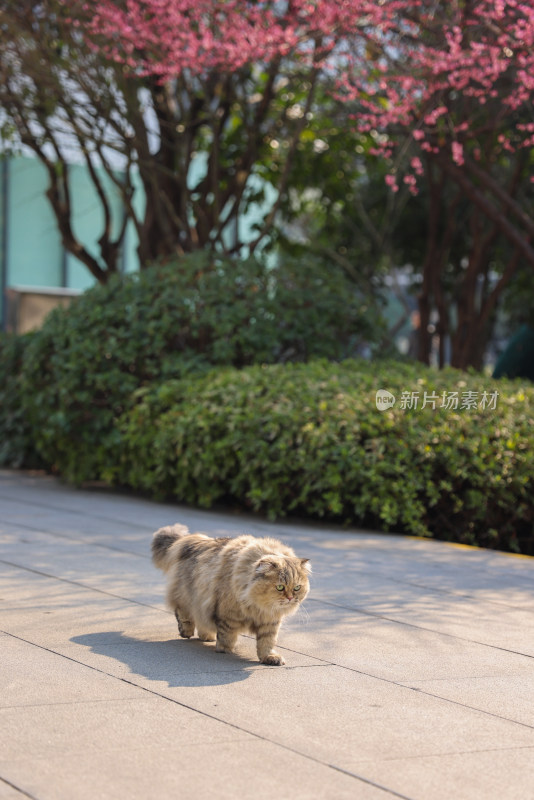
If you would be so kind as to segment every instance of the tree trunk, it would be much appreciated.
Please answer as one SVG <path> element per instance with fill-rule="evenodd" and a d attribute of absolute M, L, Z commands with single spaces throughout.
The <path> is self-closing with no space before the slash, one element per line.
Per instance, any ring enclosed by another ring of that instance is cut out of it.
<path fill-rule="evenodd" d="M 429 191 L 429 201 L 427 239 L 425 259 L 423 265 L 423 277 L 421 289 L 418 295 L 418 306 L 420 318 L 418 336 L 417 359 L 423 363 L 429 364 L 432 344 L 432 336 L 429 329 L 432 306 L 434 298 L 434 289 L 439 278 L 440 268 L 437 243 L 438 239 L 439 224 L 442 207 L 441 195 L 443 188 L 443 178 L 442 174 L 437 182 L 434 177 L 434 166 L 431 162 L 427 162 L 427 171 Z"/>

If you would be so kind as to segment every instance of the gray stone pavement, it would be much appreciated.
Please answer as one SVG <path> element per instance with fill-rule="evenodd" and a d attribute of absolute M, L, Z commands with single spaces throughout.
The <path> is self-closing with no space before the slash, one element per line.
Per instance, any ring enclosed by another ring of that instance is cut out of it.
<path fill-rule="evenodd" d="M 210 513 L 103 491 L 74 490 L 47 476 L 0 471 L 0 798 L 49 800 L 255 798 L 329 798 L 446 800 L 534 798 L 534 560 L 424 540 L 284 522 L 275 525 L 246 515 Z M 276 535 L 313 563 L 312 591 L 299 615 L 285 623 L 279 639 L 286 667 L 267 667 L 257 663 L 253 638 L 241 637 L 238 656 L 215 654 L 213 645 L 178 639 L 174 617 L 164 608 L 164 576 L 150 564 L 149 545 L 153 529 L 177 521 L 215 535 Z"/>

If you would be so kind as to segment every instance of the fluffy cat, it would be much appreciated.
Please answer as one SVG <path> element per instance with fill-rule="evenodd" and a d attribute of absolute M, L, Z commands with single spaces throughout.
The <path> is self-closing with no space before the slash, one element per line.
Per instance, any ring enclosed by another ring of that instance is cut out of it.
<path fill-rule="evenodd" d="M 152 556 L 154 564 L 168 574 L 167 603 L 174 610 L 181 637 L 192 638 L 196 628 L 199 638 L 204 641 L 216 641 L 216 652 L 233 652 L 239 633 L 249 632 L 256 635 L 258 659 L 263 663 L 270 665 L 284 665 L 284 659 L 274 649 L 282 618 L 295 612 L 309 591 L 308 575 L 311 570 L 308 559 L 298 558 L 291 548 L 272 538 L 256 538 L 250 535 L 242 535 L 235 538 L 213 538 L 201 533 L 190 534 L 186 526 L 177 524 L 157 530 L 152 539 Z"/>

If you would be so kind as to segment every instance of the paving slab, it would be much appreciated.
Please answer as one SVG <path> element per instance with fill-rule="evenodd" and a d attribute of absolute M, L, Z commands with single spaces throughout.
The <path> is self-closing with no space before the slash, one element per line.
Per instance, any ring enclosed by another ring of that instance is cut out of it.
<path fill-rule="evenodd" d="M 511 608 L 497 609 L 483 600 L 462 601 L 448 595 L 440 600 L 414 588 L 411 598 L 403 600 L 393 598 L 360 605 L 358 600 L 344 600 L 342 604 L 334 598 L 327 600 L 340 609 L 402 624 L 422 630 L 432 631 L 470 641 L 534 657 L 534 633 L 533 614 L 528 610 Z"/>
<path fill-rule="evenodd" d="M 237 695 L 233 684 L 218 685 L 200 675 L 194 685 L 169 686 L 157 681 L 151 684 L 160 694 L 237 724 L 244 729 L 287 747 L 295 747 L 299 752 L 349 771 L 362 759 L 399 758 L 493 748 L 496 742 L 506 741 L 508 746 L 534 746 L 534 730 L 512 719 L 500 718 L 405 687 L 333 666 L 287 668 L 276 684 L 265 670 L 254 670 L 240 683 Z M 139 676 L 138 685 L 147 685 L 145 677 Z M 292 722 L 299 719 L 298 727 Z"/>
<path fill-rule="evenodd" d="M 23 640 L 4 634 L 0 640 L 0 645 L 2 656 L 0 660 L 0 683 L 2 690 L 0 697 L 0 743 L 6 735 L 6 716 L 3 712 L 11 709 L 11 718 L 18 719 L 18 708 L 69 703 L 85 703 L 96 700 L 103 701 L 139 698 L 144 693 L 136 688 L 115 680 L 111 677 L 76 664 L 45 649 L 36 647 Z M 14 744 L 8 739 L 0 745 L 0 751 L 5 758 L 6 750 Z"/>
<path fill-rule="evenodd" d="M 0 800 L 20 800 L 23 796 L 19 789 L 14 788 L 14 786 L 7 782 L 6 779 L 0 778 Z"/>
<path fill-rule="evenodd" d="M 168 798 L 184 800 L 224 800 L 289 797 L 293 800 L 355 800 L 387 800 L 397 796 L 368 780 L 346 775 L 326 765 L 312 761 L 298 754 L 261 740 L 194 744 L 162 737 L 160 741 L 149 740 L 141 750 L 112 750 L 71 754 L 67 761 L 59 756 L 46 758 L 11 761 L 0 761 L 0 771 L 13 783 L 40 800 L 54 800 L 74 797 L 78 800 L 116 800 L 121 797 L 130 800 L 148 800 L 154 798 Z"/>
<path fill-rule="evenodd" d="M 534 783 L 534 560 L 413 538 L 288 521 L 273 524 L 254 516 L 220 511 L 211 513 L 107 491 L 73 489 L 46 475 L 0 470 L 0 800 L 28 796 L 36 800 L 84 798 L 272 798 L 273 794 L 302 798 L 339 798 L 427 800 L 530 797 Z M 213 644 L 178 639 L 175 620 L 164 604 L 164 578 L 149 561 L 150 538 L 154 529 L 176 521 L 214 535 L 269 535 L 282 539 L 313 562 L 312 592 L 303 609 L 283 626 L 279 642 L 287 664 L 275 669 L 258 664 L 253 637 L 241 637 L 236 655 L 215 654 Z"/>
<path fill-rule="evenodd" d="M 459 753 L 390 761 L 384 760 L 360 765 L 360 769 L 370 780 L 377 777 L 402 796 L 420 800 L 444 797 L 474 800 L 530 798 L 534 784 L 534 748 L 501 748 L 481 752 Z"/>
<path fill-rule="evenodd" d="M 335 664 L 392 681 L 414 685 L 428 681 L 440 682 L 446 680 L 486 677 L 514 676 L 527 678 L 533 675 L 533 661 L 531 657 L 430 630 L 426 630 L 332 606 L 312 598 L 308 602 L 309 613 L 306 620 L 291 619 L 284 629 L 284 642 L 289 648 L 331 661 L 335 660 Z"/>
<path fill-rule="evenodd" d="M 434 696 L 449 700 L 467 707 L 481 709 L 494 716 L 507 717 L 534 729 L 534 674 L 532 670 L 530 674 L 520 671 L 515 673 L 509 672 L 498 677 L 481 675 L 463 678 L 417 681 L 409 681 L 410 687 Z"/>

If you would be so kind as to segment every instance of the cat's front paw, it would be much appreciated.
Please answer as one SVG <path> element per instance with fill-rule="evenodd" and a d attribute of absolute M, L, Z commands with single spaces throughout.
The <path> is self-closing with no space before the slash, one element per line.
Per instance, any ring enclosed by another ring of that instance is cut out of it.
<path fill-rule="evenodd" d="M 280 655 L 276 653 L 272 653 L 262 658 L 261 663 L 272 666 L 279 666 L 285 664 L 284 658 Z"/>
<path fill-rule="evenodd" d="M 183 638 L 189 639 L 194 635 L 195 627 L 194 622 L 186 621 L 181 620 L 177 615 L 176 617 L 178 624 L 179 635 Z"/>

